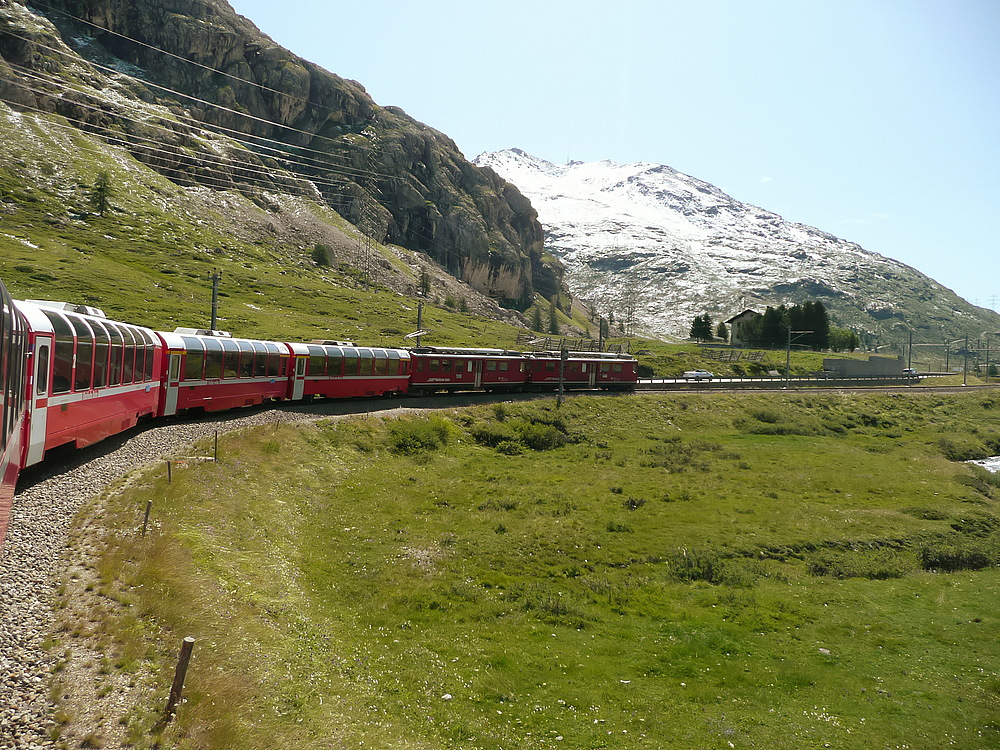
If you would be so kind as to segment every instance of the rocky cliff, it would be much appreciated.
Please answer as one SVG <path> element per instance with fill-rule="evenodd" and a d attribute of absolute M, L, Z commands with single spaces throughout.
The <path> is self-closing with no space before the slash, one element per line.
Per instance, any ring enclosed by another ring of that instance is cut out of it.
<path fill-rule="evenodd" d="M 0 98 L 13 104 L 62 115 L 77 128 L 103 133 L 116 132 L 135 157 L 179 184 L 238 191 L 257 198 L 269 191 L 294 192 L 325 201 L 375 240 L 425 252 L 453 274 L 509 307 L 529 304 L 535 291 L 549 296 L 558 289 L 558 270 L 542 260 L 543 232 L 529 201 L 492 171 L 471 165 L 447 136 L 412 119 L 397 108 L 378 106 L 359 83 L 345 80 L 281 48 L 222 0 L 48 0 L 30 6 L 11 2 L 0 13 Z"/>

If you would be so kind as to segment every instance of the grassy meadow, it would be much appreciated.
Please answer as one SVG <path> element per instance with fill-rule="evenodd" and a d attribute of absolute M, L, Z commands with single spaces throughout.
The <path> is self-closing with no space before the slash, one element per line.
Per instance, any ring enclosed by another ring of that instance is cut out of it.
<path fill-rule="evenodd" d="M 838 396 L 769 393 L 594 397 L 503 403 L 386 420 L 374 417 L 328 421 L 309 427 L 271 425 L 222 439 L 219 462 L 177 467 L 168 485 L 164 466 L 145 471 L 120 492 L 108 492 L 78 531 L 77 544 L 97 550 L 94 588 L 109 605 L 88 623 L 68 623 L 58 649 L 70 659 L 75 643 L 88 642 L 107 656 L 98 680 L 151 685 L 121 722 L 137 747 L 218 748 L 809 748 L 980 748 L 1000 746 L 1000 569 L 1000 478 L 958 461 L 1000 453 L 1000 397 L 984 393 Z M 173 724 L 158 724 L 181 638 L 197 638 L 183 703 Z M 146 500 L 154 500 L 150 532 L 139 536 Z"/>

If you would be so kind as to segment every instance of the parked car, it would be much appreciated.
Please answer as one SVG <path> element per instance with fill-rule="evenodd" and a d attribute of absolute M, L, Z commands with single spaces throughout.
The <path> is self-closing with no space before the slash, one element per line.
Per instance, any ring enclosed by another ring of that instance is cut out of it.
<path fill-rule="evenodd" d="M 710 381 L 715 377 L 712 372 L 704 370 L 693 370 L 691 371 L 685 371 L 682 376 L 685 380 L 693 380 L 697 381 L 706 380 Z"/>
<path fill-rule="evenodd" d="M 903 378 L 920 378 L 919 374 L 917 370 L 913 368 L 905 368 L 903 371 Z"/>

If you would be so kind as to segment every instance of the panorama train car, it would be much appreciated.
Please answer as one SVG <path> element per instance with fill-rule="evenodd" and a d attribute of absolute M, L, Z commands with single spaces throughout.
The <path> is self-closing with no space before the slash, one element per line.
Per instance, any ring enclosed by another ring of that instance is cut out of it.
<path fill-rule="evenodd" d="M 292 358 L 290 345 L 281 342 L 240 339 L 189 329 L 178 329 L 173 333 L 158 332 L 166 360 L 158 413 L 163 416 L 170 416 L 196 409 L 210 412 L 260 404 L 270 400 L 282 400 L 292 397 Z"/>
<path fill-rule="evenodd" d="M 419 394 L 456 390 L 523 391 L 527 383 L 527 361 L 524 354 L 497 349 L 423 347 L 411 350 L 412 367 L 409 388 L 410 393 Z"/>
<path fill-rule="evenodd" d="M 345 342 L 315 342 L 310 344 L 288 343 L 294 359 L 291 399 L 298 399 L 319 397 L 340 398 L 401 395 L 408 393 L 411 357 L 407 350 L 361 347 Z"/>
<path fill-rule="evenodd" d="M 81 448 L 133 427 L 144 417 L 156 415 L 160 391 L 161 345 L 158 337 L 149 328 L 108 320 L 101 310 L 67 303 L 28 300 L 15 302 L 26 321 L 30 360 L 28 369 L 26 442 L 23 467 L 39 463 L 49 449 L 68 444 Z"/>
<path fill-rule="evenodd" d="M 2 544 L 8 525 L 16 482 L 23 460 L 24 423 L 26 388 L 27 342 L 23 317 L 14 304 L 4 285 L 0 281 L 0 544 Z"/>
<path fill-rule="evenodd" d="M 624 390 L 634 388 L 637 381 L 636 360 L 629 355 L 595 352 L 569 352 L 563 369 L 562 380 L 565 388 L 597 388 L 609 390 Z M 561 356 L 559 352 L 541 352 L 530 356 L 528 360 L 528 380 L 535 389 L 552 390 L 558 387 L 560 380 Z"/>

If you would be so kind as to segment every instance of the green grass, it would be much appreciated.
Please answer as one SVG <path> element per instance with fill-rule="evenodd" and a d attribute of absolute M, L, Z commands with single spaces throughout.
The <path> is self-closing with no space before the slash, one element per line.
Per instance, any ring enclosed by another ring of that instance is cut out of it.
<path fill-rule="evenodd" d="M 2 119 L 11 116 L 5 108 L 0 114 L 5 138 L 0 140 L 0 277 L 16 297 L 54 299 L 101 307 L 109 316 L 170 331 L 177 326 L 209 327 L 212 270 L 222 270 L 220 326 L 238 336 L 300 340 L 327 338 L 356 340 L 371 345 L 404 345 L 403 336 L 416 329 L 417 300 L 398 294 L 379 282 L 382 275 L 416 282 L 414 271 L 390 248 L 377 246 L 373 286 L 367 290 L 355 268 L 319 266 L 312 258 L 319 232 L 324 242 L 341 241 L 353 249 L 357 243 L 353 228 L 333 211 L 303 199 L 280 196 L 250 198 L 236 193 L 184 190 L 120 152 L 107 149 L 87 137 L 51 127 L 9 127 Z M 429 303 L 424 310 L 423 327 L 433 330 L 424 343 L 449 344 L 511 345 L 518 329 L 504 323 L 475 318 Z M 108 171 L 115 192 L 112 209 L 101 218 L 90 212 L 89 188 L 100 170 Z M 414 254 L 399 250 L 408 259 Z"/>
<path fill-rule="evenodd" d="M 988 394 L 926 395 L 816 396 L 782 394 L 569 398 L 560 411 L 551 401 L 499 404 L 400 420 L 356 419 L 300 429 L 268 427 L 223 440 L 222 461 L 178 470 L 169 486 L 160 470 L 149 472 L 127 492 L 106 499 L 101 586 L 126 606 L 104 626 L 115 637 L 110 649 L 154 670 L 164 697 L 169 686 L 172 652 L 185 634 L 198 637 L 185 706 L 160 741 L 178 747 L 726 748 L 989 747 L 1000 743 L 1000 623 L 992 605 L 1000 578 L 1000 479 L 949 457 L 1000 453 L 1000 401 Z M 127 719 L 139 747 L 151 747 L 150 720 L 159 695 Z M 155 498 L 154 529 L 145 540 L 135 535 L 147 497 Z"/>

